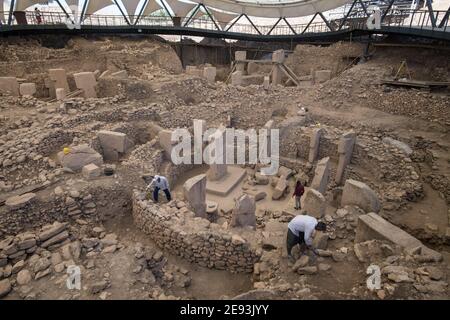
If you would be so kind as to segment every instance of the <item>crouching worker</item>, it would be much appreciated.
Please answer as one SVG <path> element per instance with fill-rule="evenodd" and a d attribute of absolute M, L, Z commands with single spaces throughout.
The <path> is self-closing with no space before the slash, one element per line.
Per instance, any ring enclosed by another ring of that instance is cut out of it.
<path fill-rule="evenodd" d="M 301 246 L 304 244 L 315 253 L 317 252 L 312 246 L 313 239 L 316 232 L 316 230 L 322 231 L 326 231 L 326 224 L 322 222 L 318 222 L 316 218 L 306 215 L 297 215 L 288 223 L 287 240 L 286 239 L 288 257 L 291 261 L 295 260 L 291 253 L 293 247 L 297 244 Z M 301 252 L 303 255 L 303 251 L 301 247 Z"/>
<path fill-rule="evenodd" d="M 158 197 L 160 189 L 161 191 L 162 189 L 165 194 L 167 199 L 167 201 L 171 201 L 171 194 L 169 188 L 169 184 L 167 178 L 163 176 L 155 175 L 157 176 L 150 176 L 150 178 L 153 178 L 151 182 L 147 187 L 146 190 L 149 190 L 154 184 L 155 186 L 153 193 L 153 198 L 155 202 L 158 202 Z"/>

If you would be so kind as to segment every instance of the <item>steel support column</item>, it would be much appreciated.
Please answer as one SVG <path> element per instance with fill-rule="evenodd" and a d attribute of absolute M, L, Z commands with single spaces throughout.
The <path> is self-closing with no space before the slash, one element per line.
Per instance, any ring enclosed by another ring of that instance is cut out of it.
<path fill-rule="evenodd" d="M 240 21 L 240 18 L 244 15 L 242 14 L 240 15 L 239 15 L 237 19 L 233 22 L 232 23 L 225 31 L 227 31 L 236 24 L 239 19 Z"/>
<path fill-rule="evenodd" d="M 80 22 L 83 21 L 84 17 L 87 7 L 88 3 L 91 0 L 85 0 L 84 5 L 83 5 L 80 17 Z"/>
<path fill-rule="evenodd" d="M 438 27 L 439 28 L 443 28 L 446 23 L 449 19 L 450 13 L 450 7 L 449 7 L 443 18 L 440 23 Z"/>
<path fill-rule="evenodd" d="M 61 4 L 59 0 L 56 0 L 57 3 L 62 10 L 68 19 L 70 17 L 66 10 L 65 9 Z"/>
<path fill-rule="evenodd" d="M 297 35 L 296 31 L 295 31 L 291 25 L 284 16 L 283 19 L 290 29 L 294 34 L 295 35 Z"/>
<path fill-rule="evenodd" d="M 121 13 L 125 20 L 128 25 L 131 25 L 130 21 L 129 21 L 127 16 L 126 16 L 124 12 L 120 6 L 117 2 L 118 1 L 114 0 L 113 1 L 116 5 Z"/>
<path fill-rule="evenodd" d="M 328 20 L 325 18 L 322 12 L 318 12 L 319 15 L 325 23 L 330 30 L 330 31 L 334 31 Z"/>
<path fill-rule="evenodd" d="M 354 7 L 354 6 L 358 0 L 354 0 L 349 10 L 342 21 L 341 20 L 341 24 L 339 26 L 338 31 L 341 30 L 346 21 Z"/>
<path fill-rule="evenodd" d="M 432 5 L 432 1 L 430 0 L 426 0 L 426 4 L 428 9 L 429 16 L 431 20 L 432 27 L 435 28 L 436 26 L 436 17 L 434 15 Z"/>
<path fill-rule="evenodd" d="M 173 18 L 173 17 L 169 10 L 168 9 L 164 1 L 162 0 L 160 1 L 164 8 L 167 13 L 172 20 Z"/>
<path fill-rule="evenodd" d="M 187 21 L 185 22 L 184 26 L 185 28 L 196 14 L 200 8 L 201 6 L 201 4 L 198 4 L 195 8 L 192 14 L 189 16 Z"/>
<path fill-rule="evenodd" d="M 218 31 L 220 31 L 221 30 L 217 24 L 213 17 L 207 8 L 204 4 L 201 4 L 201 5 L 205 11 L 206 13 L 213 22 Z"/>
<path fill-rule="evenodd" d="M 363 10 L 367 17 L 368 17 L 370 16 L 367 11 L 367 9 L 363 2 L 361 1 L 363 0 L 358 0 L 358 1 L 363 9 Z"/>
<path fill-rule="evenodd" d="M 267 35 L 271 35 L 270 34 L 282 19 L 281 16 L 277 21 L 271 28 L 268 32 Z"/>
<path fill-rule="evenodd" d="M 256 26 L 252 21 L 247 15 L 248 14 L 243 14 L 253 27 L 258 33 L 259 35 L 263 35 L 262 34 Z"/>
<path fill-rule="evenodd" d="M 381 22 L 383 22 L 388 13 L 392 6 L 395 1 L 396 0 L 391 0 L 389 3 L 388 7 L 387 8 L 383 14 L 381 18 Z"/>
<path fill-rule="evenodd" d="M 308 23 L 304 30 L 300 33 L 303 34 L 304 34 L 309 27 L 310 25 L 314 20 L 318 14 L 317 11 L 312 18 Z"/>
<path fill-rule="evenodd" d="M 11 25 L 12 23 L 12 18 L 15 5 L 15 0 L 11 0 L 9 13 L 8 20 L 8 25 Z"/>
<path fill-rule="evenodd" d="M 138 14 L 137 18 L 136 16 L 136 20 L 134 24 L 134 25 L 138 25 L 137 24 L 143 13 L 143 12 L 145 9 L 147 5 L 149 0 L 145 0 L 145 1 L 139 13 Z"/>

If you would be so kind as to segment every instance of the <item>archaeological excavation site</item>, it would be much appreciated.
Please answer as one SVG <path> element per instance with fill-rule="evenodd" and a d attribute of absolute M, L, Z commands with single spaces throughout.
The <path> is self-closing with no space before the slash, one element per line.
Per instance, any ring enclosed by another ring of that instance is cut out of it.
<path fill-rule="evenodd" d="M 435 8 L 412 1 L 381 1 L 309 0 L 288 2 L 286 9 L 276 9 L 280 4 L 266 0 L 263 6 L 229 0 L 207 1 L 63 1 L 45 5 L 40 1 L 0 1 L 0 300 L 449 300 L 450 269 L 450 53 L 449 1 L 434 1 Z M 72 4 L 80 5 L 80 25 L 69 25 L 77 19 Z M 272 25 L 265 25 L 254 17 L 272 18 Z M 244 14 L 231 9 L 242 5 Z M 374 1 L 380 6 L 368 10 Z M 373 18 L 375 27 L 365 22 Z"/>

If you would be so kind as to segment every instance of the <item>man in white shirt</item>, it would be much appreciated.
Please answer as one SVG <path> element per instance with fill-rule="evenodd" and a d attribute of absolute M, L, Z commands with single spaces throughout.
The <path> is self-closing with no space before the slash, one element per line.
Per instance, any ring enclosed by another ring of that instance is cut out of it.
<path fill-rule="evenodd" d="M 318 222 L 316 218 L 306 215 L 296 215 L 288 224 L 287 241 L 286 239 L 287 248 L 287 252 L 290 259 L 293 260 L 291 253 L 292 248 L 297 244 L 301 245 L 304 243 L 307 247 L 312 249 L 315 253 L 315 250 L 312 246 L 313 238 L 315 234 L 316 230 L 322 231 L 326 231 L 326 224 L 322 222 Z"/>
<path fill-rule="evenodd" d="M 155 186 L 153 193 L 153 198 L 155 202 L 158 202 L 158 198 L 159 190 L 163 190 L 165 194 L 168 201 L 171 201 L 171 196 L 169 188 L 169 184 L 167 178 L 163 176 L 155 175 L 152 180 L 151 183 L 147 186 L 146 190 L 150 189 L 154 184 Z"/>

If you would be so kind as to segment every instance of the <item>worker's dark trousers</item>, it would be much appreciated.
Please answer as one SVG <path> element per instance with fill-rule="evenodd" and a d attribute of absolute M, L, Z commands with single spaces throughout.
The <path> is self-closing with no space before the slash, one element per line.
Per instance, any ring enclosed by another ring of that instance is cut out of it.
<path fill-rule="evenodd" d="M 287 251 L 288 255 L 291 255 L 291 251 L 294 246 L 298 244 L 301 245 L 303 242 L 304 244 L 304 234 L 303 232 L 299 232 L 299 236 L 298 237 L 288 228 L 286 244 L 287 246 Z"/>
<path fill-rule="evenodd" d="M 156 187 L 155 188 L 153 194 L 153 198 L 155 202 L 158 202 L 158 196 L 160 188 Z M 169 190 L 167 189 L 165 189 L 163 190 L 165 194 L 168 201 L 171 201 L 171 195 Z"/>

